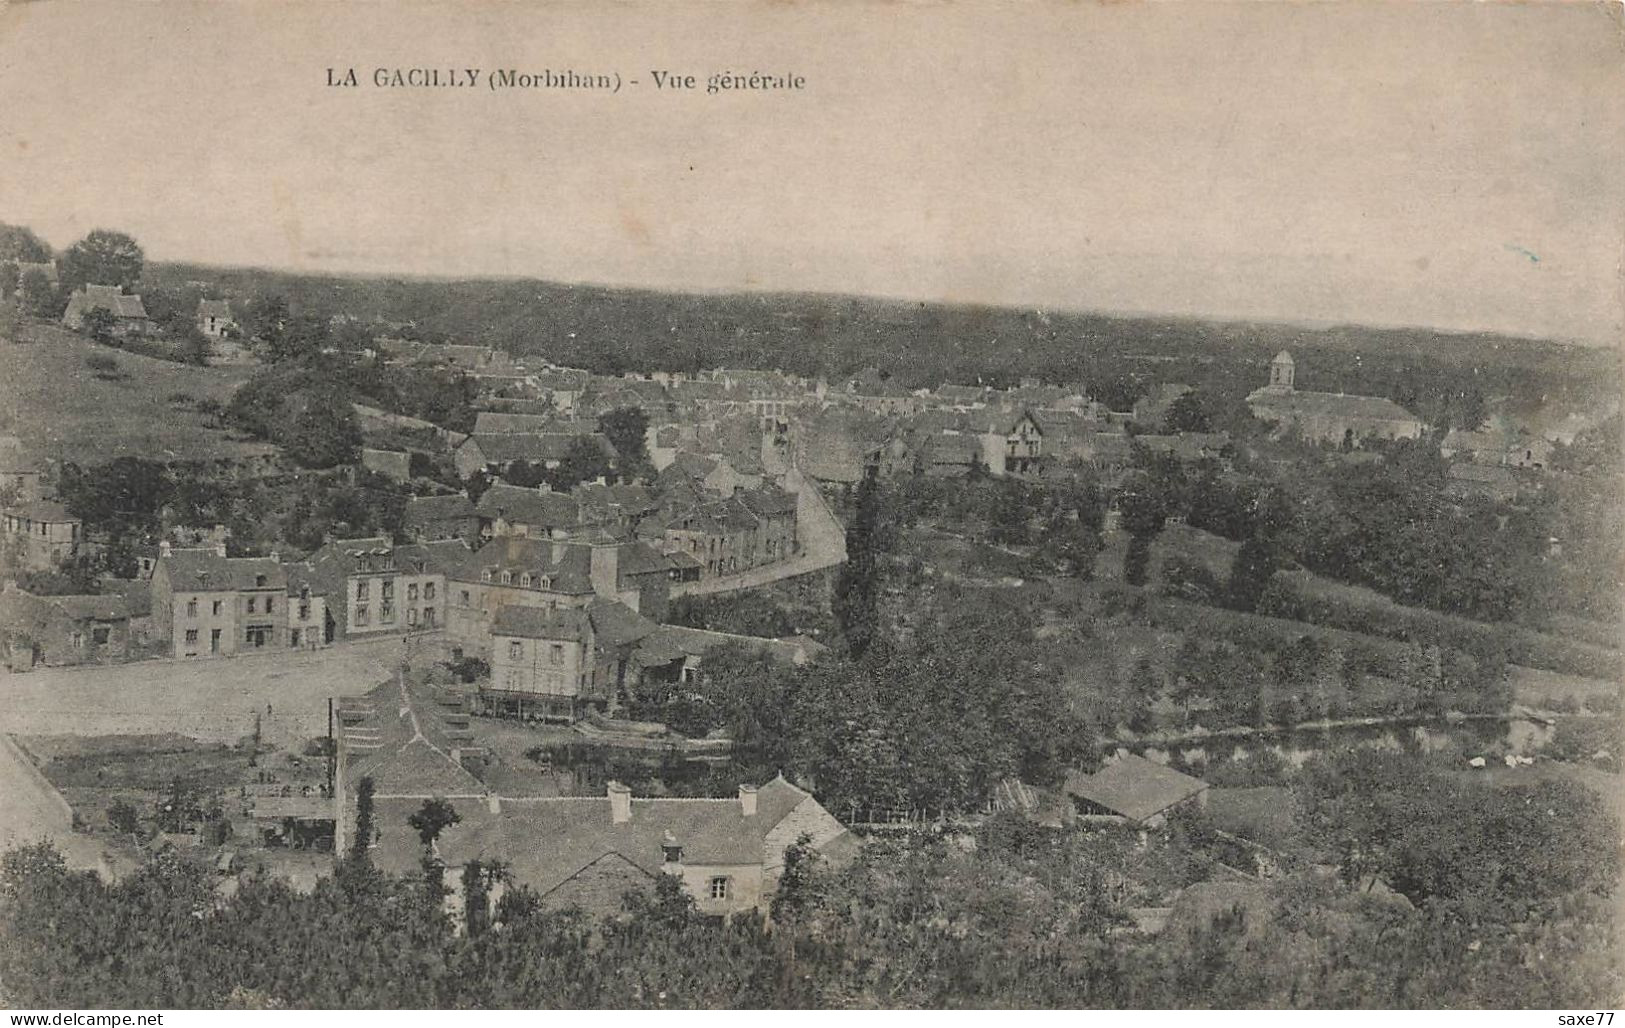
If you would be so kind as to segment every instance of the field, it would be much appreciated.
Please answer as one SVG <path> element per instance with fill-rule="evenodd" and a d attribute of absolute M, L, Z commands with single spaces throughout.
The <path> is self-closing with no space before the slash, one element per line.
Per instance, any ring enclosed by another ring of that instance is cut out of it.
<path fill-rule="evenodd" d="M 182 365 L 99 346 L 61 328 L 33 323 L 17 323 L 9 314 L 0 316 L 0 428 L 0 435 L 17 436 L 30 451 L 41 456 L 87 464 L 124 456 L 194 460 L 250 457 L 274 452 L 274 448 L 256 441 L 243 441 L 216 427 L 193 407 L 203 397 L 224 404 L 248 375 L 247 369 Z M 117 371 L 99 373 L 86 363 L 92 357 L 112 358 Z"/>

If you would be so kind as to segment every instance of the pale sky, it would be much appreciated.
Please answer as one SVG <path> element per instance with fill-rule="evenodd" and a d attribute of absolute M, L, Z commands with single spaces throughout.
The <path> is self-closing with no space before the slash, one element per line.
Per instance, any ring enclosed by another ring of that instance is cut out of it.
<path fill-rule="evenodd" d="M 1619 5 L 1084 3 L 342 4 L 0 3 L 0 221 L 29 224 L 60 248 L 94 226 L 129 230 L 155 258 L 309 270 L 517 276 L 681 289 L 827 291 L 1066 308 L 1438 326 L 1617 344 L 1625 312 L 1625 56 Z M 799 95 L 661 95 L 650 86 L 649 72 L 786 71 L 806 77 Z M 643 83 L 616 94 L 488 91 L 482 78 L 495 69 L 615 72 Z M 374 68 L 479 67 L 478 89 L 374 89 Z M 361 89 L 327 88 L 327 67 L 356 67 Z"/>

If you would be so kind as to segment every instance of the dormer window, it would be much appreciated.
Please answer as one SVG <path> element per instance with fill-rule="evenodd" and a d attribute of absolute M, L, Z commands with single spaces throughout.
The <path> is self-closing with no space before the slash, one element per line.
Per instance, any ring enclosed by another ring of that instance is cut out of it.
<path fill-rule="evenodd" d="M 521 577 L 521 587 L 529 589 L 532 585 L 532 576 L 528 573 L 524 573 Z"/>
<path fill-rule="evenodd" d="M 492 581 L 492 574 L 490 569 L 482 570 L 481 577 L 482 582 L 489 583 Z"/>
<path fill-rule="evenodd" d="M 551 581 L 549 577 L 545 576 L 540 576 L 537 580 L 537 588 L 544 590 L 549 590 L 551 587 Z"/>
<path fill-rule="evenodd" d="M 500 576 L 501 584 L 508 585 L 512 583 L 512 574 L 508 571 L 503 571 Z"/>
<path fill-rule="evenodd" d="M 268 578 L 263 574 L 255 574 L 255 584 L 256 588 L 261 588 L 265 587 Z"/>

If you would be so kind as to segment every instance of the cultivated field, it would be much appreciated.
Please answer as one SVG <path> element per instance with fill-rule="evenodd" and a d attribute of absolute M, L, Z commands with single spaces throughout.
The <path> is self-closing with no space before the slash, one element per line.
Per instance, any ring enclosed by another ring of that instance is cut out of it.
<path fill-rule="evenodd" d="M 274 452 L 268 444 L 239 440 L 215 426 L 192 406 L 205 397 L 224 404 L 249 373 L 245 368 L 200 367 L 177 364 L 96 345 L 72 333 L 49 325 L 19 324 L 7 318 L 0 325 L 0 435 L 16 435 L 31 452 L 84 464 L 125 456 L 200 460 L 249 456 Z M 96 355 L 117 361 L 117 371 L 99 373 L 85 362 Z"/>

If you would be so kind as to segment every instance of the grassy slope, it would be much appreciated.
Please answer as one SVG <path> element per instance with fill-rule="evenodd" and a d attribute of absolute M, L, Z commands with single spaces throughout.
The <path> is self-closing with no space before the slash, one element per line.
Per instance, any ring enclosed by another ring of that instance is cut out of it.
<path fill-rule="evenodd" d="M 0 322 L 0 433 L 19 437 L 33 453 L 86 464 L 124 456 L 212 459 L 270 452 L 272 448 L 260 443 L 236 441 L 186 405 L 170 401 L 172 394 L 226 402 L 249 373 L 243 368 L 204 368 L 181 365 L 102 347 L 54 326 L 7 321 Z M 98 378 L 85 359 L 99 353 L 118 361 L 118 378 Z"/>

